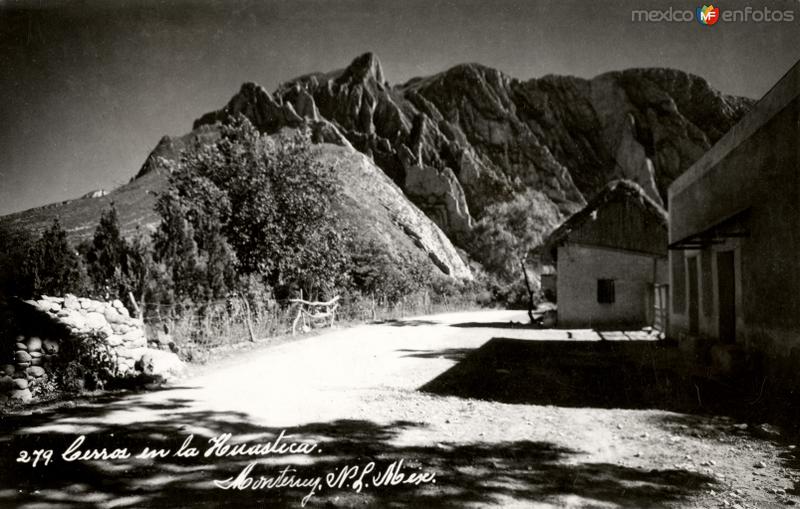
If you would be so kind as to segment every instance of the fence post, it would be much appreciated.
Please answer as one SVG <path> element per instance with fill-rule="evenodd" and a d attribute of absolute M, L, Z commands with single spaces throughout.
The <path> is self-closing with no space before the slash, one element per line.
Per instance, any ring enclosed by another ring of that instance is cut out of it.
<path fill-rule="evenodd" d="M 129 298 L 135 314 L 139 319 L 143 318 L 142 313 L 140 309 L 137 304 L 132 292 L 128 291 L 128 296 Z"/>
<path fill-rule="evenodd" d="M 244 294 L 240 292 L 240 298 L 243 303 L 245 315 L 245 319 L 249 335 L 250 341 L 255 343 L 255 338 L 251 318 L 250 307 L 248 302 Z"/>

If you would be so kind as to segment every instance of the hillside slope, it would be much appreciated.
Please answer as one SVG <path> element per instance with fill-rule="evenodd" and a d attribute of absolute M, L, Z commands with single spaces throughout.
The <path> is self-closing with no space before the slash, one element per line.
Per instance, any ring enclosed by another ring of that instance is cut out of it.
<path fill-rule="evenodd" d="M 350 147 L 322 143 L 314 146 L 314 155 L 322 164 L 336 167 L 343 194 L 334 198 L 334 205 L 345 224 L 365 240 L 372 242 L 397 260 L 429 266 L 431 271 L 460 279 L 471 279 L 471 273 L 447 237 L 429 218 L 408 200 L 402 192 L 369 158 Z M 90 238 L 102 212 L 113 202 L 118 209 L 123 235 L 133 235 L 138 227 L 148 232 L 157 226 L 160 217 L 153 211 L 158 194 L 167 187 L 169 174 L 166 170 L 183 150 L 190 150 L 197 139 L 204 143 L 212 142 L 220 136 L 215 127 L 206 127 L 180 138 L 164 138 L 145 163 L 151 169 L 106 196 L 95 198 L 82 198 L 14 214 L 0 218 L 0 224 L 37 230 L 45 227 L 57 217 L 67 231 L 71 240 L 78 241 Z M 275 140 L 290 133 L 284 129 L 274 135 Z"/>

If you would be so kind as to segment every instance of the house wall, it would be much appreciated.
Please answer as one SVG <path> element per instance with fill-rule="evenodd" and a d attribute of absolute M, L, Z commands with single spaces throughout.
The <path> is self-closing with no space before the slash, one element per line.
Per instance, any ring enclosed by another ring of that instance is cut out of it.
<path fill-rule="evenodd" d="M 628 326 L 640 327 L 646 325 L 652 316 L 653 296 L 653 284 L 667 282 L 666 259 L 650 255 L 572 243 L 566 243 L 558 248 L 558 271 L 557 286 L 559 327 L 585 327 Z M 597 279 L 613 279 L 615 283 L 615 302 L 610 304 L 597 303 Z"/>
<path fill-rule="evenodd" d="M 749 233 L 748 237 L 731 239 L 702 250 L 670 251 L 670 275 L 673 292 L 669 335 L 687 342 L 694 348 L 711 349 L 711 362 L 720 361 L 724 369 L 737 367 L 731 357 L 740 354 L 749 367 L 762 360 L 762 367 L 784 377 L 800 363 L 800 217 L 800 143 L 800 64 L 787 74 L 746 118 L 669 188 L 670 243 L 699 233 L 742 211 L 739 226 Z M 734 338 L 719 337 L 720 298 L 719 261 L 722 251 L 732 251 L 734 255 L 736 333 Z M 698 263 L 698 332 L 690 332 L 689 263 Z"/>

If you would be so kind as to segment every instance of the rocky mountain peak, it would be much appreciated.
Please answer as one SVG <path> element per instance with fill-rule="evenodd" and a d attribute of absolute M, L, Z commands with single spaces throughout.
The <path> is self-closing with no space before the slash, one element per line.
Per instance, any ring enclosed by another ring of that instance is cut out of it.
<path fill-rule="evenodd" d="M 336 81 L 339 83 L 362 83 L 368 81 L 373 81 L 383 85 L 385 81 L 383 70 L 380 61 L 376 55 L 371 52 L 367 52 L 354 59 L 348 67 L 343 72 Z"/>

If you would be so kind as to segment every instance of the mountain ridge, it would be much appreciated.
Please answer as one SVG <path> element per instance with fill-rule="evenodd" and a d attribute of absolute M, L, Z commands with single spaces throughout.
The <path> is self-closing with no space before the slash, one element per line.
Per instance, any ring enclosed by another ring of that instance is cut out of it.
<path fill-rule="evenodd" d="M 261 131 L 272 132 L 284 126 L 321 125 L 326 132 L 325 141 L 335 142 L 338 136 L 373 159 L 452 239 L 464 238 L 487 205 L 507 200 L 528 188 L 538 189 L 568 217 L 611 180 L 624 177 L 637 183 L 658 203 L 664 204 L 667 186 L 744 115 L 754 101 L 720 93 L 699 76 L 681 71 L 656 67 L 605 72 L 591 79 L 552 75 L 522 81 L 479 63 L 460 64 L 432 76 L 413 78 L 399 85 L 388 85 L 378 56 L 365 52 L 344 69 L 331 73 L 312 73 L 283 83 L 271 93 L 253 83 L 246 83 L 222 109 L 204 114 L 195 121 L 194 128 L 226 121 L 239 113 L 249 118 Z"/>
<path fill-rule="evenodd" d="M 565 220 L 608 183 L 621 177 L 635 182 L 657 203 L 663 205 L 668 185 L 744 115 L 754 101 L 720 93 L 699 76 L 673 69 L 647 68 L 610 71 L 592 78 L 552 75 L 522 81 L 479 63 L 460 64 L 436 74 L 389 85 L 378 56 L 366 52 L 343 68 L 329 72 L 313 72 L 284 82 L 271 92 L 253 82 L 245 82 L 222 108 L 200 115 L 184 136 L 163 136 L 130 182 L 102 197 L 78 199 L 0 217 L 3 224 L 40 230 L 57 215 L 74 238 L 87 238 L 103 209 L 113 200 L 117 205 L 125 232 L 130 234 L 137 225 L 152 228 L 159 220 L 151 208 L 183 150 L 218 140 L 220 125 L 242 114 L 261 132 L 272 135 L 284 129 L 309 129 L 315 142 L 343 146 L 364 155 L 396 184 L 404 196 L 420 209 L 459 247 L 468 248 L 473 227 L 487 209 L 534 189 L 542 211 L 556 208 Z"/>

